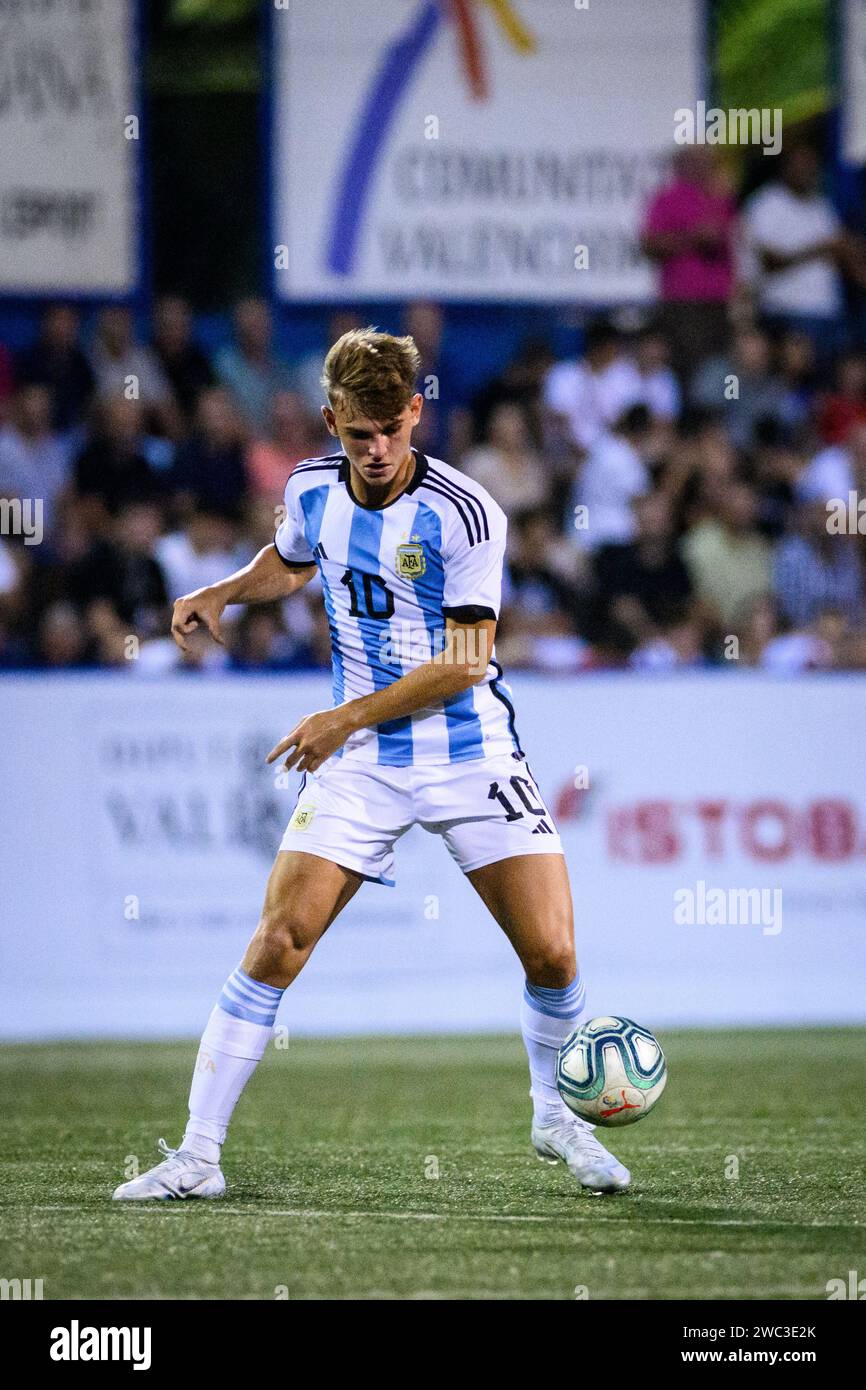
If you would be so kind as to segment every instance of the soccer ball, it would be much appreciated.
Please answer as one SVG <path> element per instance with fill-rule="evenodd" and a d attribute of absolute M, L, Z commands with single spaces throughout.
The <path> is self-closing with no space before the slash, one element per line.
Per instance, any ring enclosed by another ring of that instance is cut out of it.
<path fill-rule="evenodd" d="M 628 1019 L 604 1016 L 588 1020 L 569 1036 L 558 1053 L 557 1084 L 562 1100 L 575 1114 L 596 1125 L 617 1126 L 631 1124 L 645 1116 L 661 1096 L 667 1080 L 666 1060 L 653 1033 Z"/>

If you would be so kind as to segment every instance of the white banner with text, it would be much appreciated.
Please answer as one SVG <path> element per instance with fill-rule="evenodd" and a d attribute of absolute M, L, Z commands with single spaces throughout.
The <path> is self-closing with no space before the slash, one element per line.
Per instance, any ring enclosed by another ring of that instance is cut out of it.
<path fill-rule="evenodd" d="M 7 293 L 121 295 L 132 293 L 138 280 L 136 170 L 141 133 L 135 95 L 134 0 L 17 0 L 0 6 L 0 290 Z"/>
<path fill-rule="evenodd" d="M 703 35 L 702 0 L 616 0 L 616 4 L 576 4 L 569 0 L 498 0 L 490 4 L 452 5 L 436 0 L 321 0 L 276 8 L 272 16 L 272 169 L 276 294 L 289 300 L 431 297 L 440 299 L 617 302 L 645 299 L 652 293 L 652 273 L 636 245 L 643 208 L 659 182 L 675 141 L 675 111 L 696 106 L 701 77 Z"/>
<path fill-rule="evenodd" d="M 866 764 L 861 743 L 866 680 L 840 676 L 788 682 L 735 674 L 662 679 L 621 676 L 555 679 L 515 677 L 516 726 L 537 780 L 561 828 L 572 882 L 578 951 L 592 1013 L 622 1013 L 648 1025 L 862 1021 L 866 1012 Z M 269 867 L 294 805 L 299 777 L 281 787 L 263 757 L 303 714 L 331 704 L 325 676 L 143 679 L 118 675 L 0 678 L 4 828 L 2 841 L 1 1030 L 5 1038 L 94 1035 L 165 1036 L 197 1033 L 256 924 Z M 437 839 L 416 826 L 396 847 L 397 887 L 366 883 L 323 940 L 281 1006 L 280 1021 L 297 1033 L 516 1030 L 522 974 L 505 939 Z"/>

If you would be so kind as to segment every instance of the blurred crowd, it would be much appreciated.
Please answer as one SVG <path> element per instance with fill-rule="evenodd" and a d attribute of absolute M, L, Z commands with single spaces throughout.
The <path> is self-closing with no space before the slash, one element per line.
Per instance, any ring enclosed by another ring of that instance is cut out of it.
<path fill-rule="evenodd" d="M 785 151 L 770 182 L 738 202 L 709 147 L 684 147 L 645 214 L 641 248 L 657 269 L 656 303 L 587 320 L 575 355 L 558 361 L 544 337 L 528 338 L 492 378 L 468 392 L 439 306 L 417 302 L 382 327 L 412 333 L 422 354 L 426 400 L 416 446 L 461 468 L 488 489 L 509 515 L 509 542 L 498 650 L 505 664 L 555 671 L 625 668 L 658 671 L 714 665 L 784 672 L 865 668 L 866 493 L 866 347 L 862 310 L 866 256 L 820 189 L 820 163 L 806 145 Z M 35 340 L 22 351 L 0 350 L 0 669 L 118 667 L 139 675 L 176 669 L 293 670 L 328 666 L 330 637 L 316 581 L 286 602 L 226 613 L 224 647 L 201 639 L 185 657 L 167 637 L 172 600 L 237 569 L 273 536 L 286 479 L 300 459 L 335 450 L 321 419 L 320 363 L 331 340 L 367 319 L 350 312 L 333 313 L 319 350 L 290 360 L 280 355 L 269 305 L 252 297 L 233 306 L 230 340 L 212 354 L 202 350 L 188 303 L 173 294 L 156 300 L 150 332 L 139 337 L 127 308 L 106 306 L 85 327 L 73 305 L 47 305 Z"/>

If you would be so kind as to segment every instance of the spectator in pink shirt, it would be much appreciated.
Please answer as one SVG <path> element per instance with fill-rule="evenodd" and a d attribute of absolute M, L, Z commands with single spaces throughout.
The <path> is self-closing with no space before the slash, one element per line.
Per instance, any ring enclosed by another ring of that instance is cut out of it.
<path fill-rule="evenodd" d="M 641 239 L 641 250 L 659 267 L 662 327 L 671 345 L 672 365 L 685 380 L 703 358 L 719 353 L 725 345 L 728 325 L 728 304 L 734 288 L 733 238 L 736 215 L 735 201 L 725 186 L 711 146 L 688 145 L 676 155 L 673 180 L 659 191 L 648 208 Z"/>

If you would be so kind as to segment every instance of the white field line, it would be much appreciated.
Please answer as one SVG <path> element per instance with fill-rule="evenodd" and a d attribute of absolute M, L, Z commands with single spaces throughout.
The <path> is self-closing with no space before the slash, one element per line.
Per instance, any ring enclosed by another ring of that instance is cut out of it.
<path fill-rule="evenodd" d="M 353 1211 L 294 1208 L 233 1208 L 217 1202 L 212 1208 L 223 1215 L 236 1215 L 250 1218 L 275 1217 L 340 1220 L 347 1219 L 366 1219 L 445 1222 L 520 1223 L 590 1224 L 591 1218 L 571 1215 L 493 1214 L 478 1214 L 360 1210 Z M 681 1218 L 642 1218 L 638 1215 L 634 1219 L 618 1218 L 603 1218 L 605 1226 L 620 1225 L 633 1231 L 645 1226 L 671 1226 L 675 1225 L 806 1230 L 821 1228 L 847 1230 L 866 1227 L 866 1222 L 834 1221 L 791 1222 L 766 1220 Z M 111 1208 L 149 1212 L 161 1212 L 168 1208 L 175 1209 L 183 1203 L 176 1201 L 121 1202 Z M 42 1205 L 29 1208 L 34 1212 L 74 1212 L 92 1214 L 92 1208 L 72 1205 Z M 601 1215 L 601 1207 L 595 1205 L 592 1210 Z"/>

